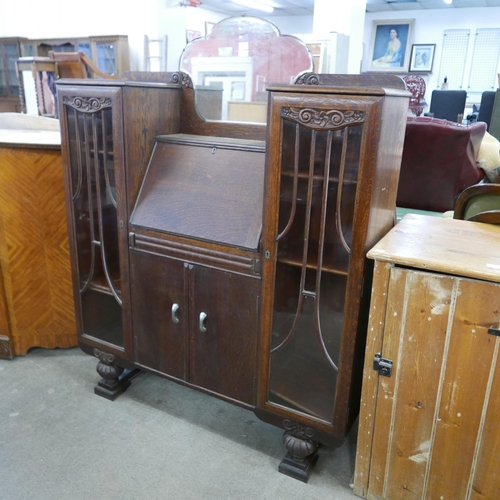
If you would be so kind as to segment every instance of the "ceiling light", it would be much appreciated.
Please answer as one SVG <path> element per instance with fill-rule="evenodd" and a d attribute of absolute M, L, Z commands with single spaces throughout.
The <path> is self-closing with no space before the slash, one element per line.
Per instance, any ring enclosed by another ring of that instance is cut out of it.
<path fill-rule="evenodd" d="M 256 0 L 232 0 L 233 3 L 236 3 L 252 9 L 259 10 L 264 12 L 271 13 L 274 11 L 274 8 L 270 6 L 260 2 Z"/>
<path fill-rule="evenodd" d="M 444 3 L 447 4 L 452 4 L 453 0 L 444 0 Z"/>

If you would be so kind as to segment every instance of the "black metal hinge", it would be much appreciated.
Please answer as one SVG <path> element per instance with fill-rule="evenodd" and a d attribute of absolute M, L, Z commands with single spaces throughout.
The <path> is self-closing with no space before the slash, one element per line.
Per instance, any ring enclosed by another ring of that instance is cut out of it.
<path fill-rule="evenodd" d="M 374 357 L 373 369 L 377 371 L 381 376 L 391 377 L 392 369 L 393 365 L 393 361 L 388 359 L 382 358 L 380 353 L 376 353 Z"/>

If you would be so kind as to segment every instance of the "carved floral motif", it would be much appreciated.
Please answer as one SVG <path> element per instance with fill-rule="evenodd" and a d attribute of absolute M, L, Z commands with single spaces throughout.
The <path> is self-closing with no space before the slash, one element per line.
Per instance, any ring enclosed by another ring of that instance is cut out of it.
<path fill-rule="evenodd" d="M 321 110 L 309 108 L 283 107 L 281 110 L 281 117 L 287 119 L 297 122 L 309 128 L 335 129 L 350 124 L 363 123 L 365 120 L 365 112 L 359 111 Z"/>
<path fill-rule="evenodd" d="M 110 108 L 112 107 L 112 102 L 110 98 L 102 97 L 89 97 L 67 96 L 63 96 L 63 103 L 76 109 L 79 111 L 87 113 L 91 113 L 99 111 L 103 109 Z"/>
<path fill-rule="evenodd" d="M 287 419 L 283 420 L 283 427 L 292 434 L 297 437 L 305 439 L 313 438 L 315 432 L 313 428 L 305 426 Z"/>
<path fill-rule="evenodd" d="M 102 362 L 106 364 L 111 364 L 115 361 L 115 356 L 113 354 L 102 351 L 96 348 L 94 348 L 93 353 L 95 357 L 96 357 Z"/>

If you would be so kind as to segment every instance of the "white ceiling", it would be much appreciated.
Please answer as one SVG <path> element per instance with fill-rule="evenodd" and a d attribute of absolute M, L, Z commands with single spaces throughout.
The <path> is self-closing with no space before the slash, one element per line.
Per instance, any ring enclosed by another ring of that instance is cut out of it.
<path fill-rule="evenodd" d="M 274 13 L 270 14 L 255 10 L 233 3 L 229 0 L 201 0 L 203 8 L 225 14 L 229 16 L 235 16 L 244 15 L 261 17 L 313 15 L 314 7 L 314 0 L 264 0 L 269 4 L 275 7 Z M 496 7 L 500 6 L 500 0 L 453 0 L 452 6 L 445 4 L 443 0 L 367 0 L 366 12 L 377 12 L 415 10 L 428 9 L 442 9 L 476 7 Z"/>

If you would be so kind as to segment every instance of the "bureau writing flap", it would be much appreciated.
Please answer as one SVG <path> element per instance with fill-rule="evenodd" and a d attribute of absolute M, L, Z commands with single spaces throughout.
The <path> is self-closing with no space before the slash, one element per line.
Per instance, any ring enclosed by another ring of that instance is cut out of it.
<path fill-rule="evenodd" d="M 153 153 L 131 220 L 133 226 L 250 249 L 258 249 L 262 225 L 264 162 L 265 157 L 263 144 L 256 141 L 235 140 L 179 135 L 159 137 Z"/>

